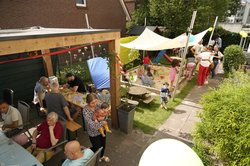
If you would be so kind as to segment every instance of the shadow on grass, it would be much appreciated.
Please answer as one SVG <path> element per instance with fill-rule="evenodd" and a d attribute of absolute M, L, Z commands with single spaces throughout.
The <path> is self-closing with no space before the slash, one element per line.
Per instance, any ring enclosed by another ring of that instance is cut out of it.
<path fill-rule="evenodd" d="M 160 98 L 159 96 L 155 98 L 153 102 L 149 104 L 141 103 L 138 105 L 135 114 L 134 121 L 134 125 L 135 127 L 140 129 L 145 133 L 149 134 L 153 134 L 158 128 L 158 127 L 166 121 L 173 111 L 174 111 L 179 114 L 184 113 L 183 111 L 177 110 L 175 111 L 176 106 L 180 104 L 183 100 L 190 92 L 192 90 L 196 83 L 196 77 L 192 77 L 194 78 L 186 84 L 182 89 L 180 93 L 176 95 L 175 99 L 167 104 L 168 109 L 166 110 L 162 108 L 160 108 Z"/>
<path fill-rule="evenodd" d="M 140 103 L 137 108 L 144 109 L 150 109 L 150 111 L 154 111 L 153 112 L 158 110 L 154 108 L 159 108 L 160 107 L 160 103 L 156 101 L 158 100 L 154 99 L 151 103 L 147 104 L 143 103 Z"/>
<path fill-rule="evenodd" d="M 157 131 L 157 128 L 153 127 L 139 121 L 135 120 L 134 121 L 134 127 L 136 128 L 143 129 L 143 132 L 149 134 L 154 134 L 155 131 Z"/>
<path fill-rule="evenodd" d="M 137 112 L 144 113 L 145 111 L 144 112 L 143 108 L 137 107 L 135 111 Z"/>
<path fill-rule="evenodd" d="M 172 111 L 176 114 L 182 114 L 186 112 L 187 111 L 181 110 L 175 109 L 177 110 Z"/>

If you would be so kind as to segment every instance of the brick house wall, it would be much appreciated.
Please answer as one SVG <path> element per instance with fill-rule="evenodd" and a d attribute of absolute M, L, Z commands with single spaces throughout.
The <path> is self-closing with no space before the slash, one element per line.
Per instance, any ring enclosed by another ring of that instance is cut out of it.
<path fill-rule="evenodd" d="M 121 29 L 122 37 L 126 31 L 126 16 L 120 3 L 118 0 L 87 0 L 87 7 L 76 7 L 76 0 L 0 0 L 0 28 L 3 29 L 21 28 L 34 26 L 38 26 L 54 28 L 87 28 L 85 17 L 85 13 L 88 13 L 89 23 L 92 28 L 96 28 Z"/>
<path fill-rule="evenodd" d="M 130 14 L 131 16 L 133 14 L 136 8 L 136 0 L 124 0 L 125 3 Z"/>

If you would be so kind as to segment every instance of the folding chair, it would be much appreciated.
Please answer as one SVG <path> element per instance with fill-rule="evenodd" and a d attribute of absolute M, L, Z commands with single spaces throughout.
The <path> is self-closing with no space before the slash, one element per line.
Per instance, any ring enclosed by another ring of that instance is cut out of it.
<path fill-rule="evenodd" d="M 14 91 L 11 89 L 7 88 L 3 90 L 3 100 L 5 101 L 10 105 L 14 106 L 14 100 L 13 102 L 14 98 Z"/>
<path fill-rule="evenodd" d="M 98 166 L 99 161 L 101 153 L 101 150 L 104 148 L 102 147 L 98 149 L 90 159 L 86 162 L 85 166 Z"/>
<path fill-rule="evenodd" d="M 32 137 L 32 136 L 29 131 L 30 119 L 29 120 L 30 107 L 26 102 L 19 100 L 18 101 L 18 105 L 17 109 L 18 109 L 22 117 L 23 123 L 23 128 L 22 132 L 27 136 L 30 141 Z"/>

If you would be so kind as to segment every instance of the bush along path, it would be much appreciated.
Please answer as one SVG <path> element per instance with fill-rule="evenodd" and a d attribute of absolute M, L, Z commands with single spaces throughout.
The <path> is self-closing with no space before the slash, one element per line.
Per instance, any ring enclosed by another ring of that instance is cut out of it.
<path fill-rule="evenodd" d="M 200 100 L 202 95 L 210 89 L 214 87 L 218 86 L 222 79 L 222 75 L 217 75 L 212 79 L 210 79 L 208 84 L 200 88 L 196 85 L 184 99 L 173 111 L 169 118 L 160 126 L 158 130 L 154 135 L 157 137 L 161 137 L 161 135 L 167 134 L 173 137 L 184 141 L 192 144 L 192 140 L 193 140 L 191 135 L 197 122 L 200 122 L 200 117 L 199 119 L 198 114 L 202 109 L 201 105 L 199 103 Z"/>
<path fill-rule="evenodd" d="M 225 79 L 221 85 L 217 89 L 205 94 L 202 98 L 201 102 L 203 110 L 200 116 L 202 123 L 199 123 L 194 133 L 194 148 L 204 163 L 205 166 L 215 165 L 236 166 L 245 166 L 250 165 L 250 89 L 250 73 L 246 74 L 238 72 L 232 74 L 229 78 Z"/>

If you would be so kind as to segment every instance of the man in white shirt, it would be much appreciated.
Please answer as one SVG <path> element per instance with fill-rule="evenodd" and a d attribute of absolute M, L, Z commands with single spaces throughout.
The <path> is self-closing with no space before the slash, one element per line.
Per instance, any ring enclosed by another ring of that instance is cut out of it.
<path fill-rule="evenodd" d="M 2 128 L 3 131 L 7 133 L 5 134 L 9 137 L 11 137 L 20 131 L 23 127 L 23 123 L 22 118 L 20 113 L 17 109 L 10 105 L 6 102 L 4 101 L 0 101 L 0 112 L 1 118 L 2 118 L 4 122 Z"/>
<path fill-rule="evenodd" d="M 94 154 L 92 150 L 88 148 L 81 150 L 81 147 L 78 141 L 69 141 L 65 146 L 65 152 L 64 152 L 67 157 L 67 159 L 63 162 L 62 166 L 84 166 L 86 163 Z"/>
<path fill-rule="evenodd" d="M 197 84 L 198 82 L 198 86 L 200 86 L 204 85 L 205 81 L 206 80 L 209 69 L 209 67 L 212 62 L 212 60 L 211 47 L 207 47 L 207 49 L 199 55 L 200 60 L 201 58 L 200 63 L 198 77 Z"/>

